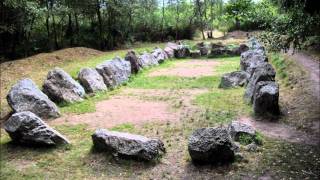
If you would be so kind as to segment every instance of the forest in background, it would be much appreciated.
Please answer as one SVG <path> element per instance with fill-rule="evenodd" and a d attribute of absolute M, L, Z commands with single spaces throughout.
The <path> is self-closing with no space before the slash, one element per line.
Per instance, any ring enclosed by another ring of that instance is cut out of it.
<path fill-rule="evenodd" d="M 38 53 L 51 51 L 69 47 L 83 46 L 103 50 L 107 50 L 122 47 L 128 47 L 136 41 L 149 42 L 167 41 L 193 38 L 196 32 L 200 32 L 203 39 L 208 35 L 210 39 L 210 31 L 215 29 L 225 32 L 236 30 L 264 30 L 260 37 L 263 42 L 274 50 L 286 49 L 293 44 L 295 48 L 302 48 L 306 45 L 319 47 L 319 32 L 320 22 L 319 9 L 317 9 L 316 1 L 310 0 L 262 0 L 256 1 L 246 0 L 120 0 L 8 0 L 2 0 L 0 4 L 0 59 L 5 60 L 26 57 Z"/>

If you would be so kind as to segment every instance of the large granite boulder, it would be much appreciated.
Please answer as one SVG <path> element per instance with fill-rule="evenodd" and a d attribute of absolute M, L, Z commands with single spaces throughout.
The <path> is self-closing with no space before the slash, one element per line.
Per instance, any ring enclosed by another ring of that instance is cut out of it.
<path fill-rule="evenodd" d="M 126 61 L 130 62 L 131 66 L 131 73 L 135 74 L 139 72 L 141 70 L 141 66 L 139 64 L 138 57 L 135 51 L 131 50 L 126 54 L 125 59 Z"/>
<path fill-rule="evenodd" d="M 40 90 L 38 88 L 31 79 L 25 79 L 18 81 L 18 83 L 13 86 L 9 92 L 7 96 L 7 100 L 9 105 L 13 110 L 14 112 L 18 112 L 29 111 L 34 113 L 42 118 L 48 119 L 51 118 L 56 118 L 60 116 L 60 114 L 59 110 L 55 104 Z"/>
<path fill-rule="evenodd" d="M 210 59 L 211 58 L 222 56 L 233 56 L 235 55 L 232 50 L 231 50 L 226 47 L 219 47 L 221 48 L 216 48 L 212 49 L 209 55 Z"/>
<path fill-rule="evenodd" d="M 173 49 L 169 47 L 165 47 L 164 50 L 168 57 L 169 58 L 174 58 L 174 49 Z"/>
<path fill-rule="evenodd" d="M 102 77 L 95 69 L 89 68 L 82 68 L 79 73 L 78 75 L 78 79 L 80 83 L 85 89 L 86 92 L 89 93 L 93 93 L 99 91 L 106 90 L 107 88 Z"/>
<path fill-rule="evenodd" d="M 152 52 L 153 53 L 151 53 L 158 62 L 159 63 L 163 63 L 167 58 L 168 60 L 168 56 L 167 53 L 160 48 L 156 47 Z"/>
<path fill-rule="evenodd" d="M 262 64 L 269 61 L 266 55 L 265 54 L 255 50 L 249 50 L 241 54 L 240 61 L 240 69 L 249 73 L 250 74 L 252 74 L 252 70 L 254 69 L 261 64 Z"/>
<path fill-rule="evenodd" d="M 193 134 L 189 137 L 188 150 L 193 162 L 198 163 L 205 163 L 209 164 L 224 163 L 232 162 L 234 160 L 237 147 L 233 142 L 229 133 L 227 129 L 222 127 L 217 127 L 215 128 L 204 128 L 198 129 L 192 133 Z"/>
<path fill-rule="evenodd" d="M 49 72 L 45 81 L 43 85 L 43 92 L 48 95 L 49 98 L 55 102 L 65 102 L 70 103 L 83 100 L 84 94 L 85 96 L 85 91 L 83 87 L 68 74 L 66 72 L 59 68 L 55 68 Z"/>
<path fill-rule="evenodd" d="M 26 112 L 21 112 L 13 114 L 4 124 L 4 128 L 14 142 L 29 145 L 52 145 L 65 144 L 69 144 L 69 141 L 62 135 L 54 129 L 50 127 L 37 116 L 31 112 L 25 111 Z"/>
<path fill-rule="evenodd" d="M 131 75 L 131 67 L 130 62 L 124 60 L 119 57 L 115 57 L 114 59 L 105 61 L 105 62 L 97 66 L 96 65 L 96 69 L 101 76 L 103 77 L 104 81 L 104 82 L 107 86 L 107 87 L 112 89 L 116 87 L 129 80 L 129 78 Z"/>
<path fill-rule="evenodd" d="M 109 152 L 116 156 L 120 155 L 120 156 L 132 158 L 136 159 L 149 161 L 154 160 L 161 156 L 165 151 L 164 145 L 161 140 L 155 139 L 150 139 L 143 136 L 120 132 L 110 131 L 103 129 L 97 129 L 92 136 L 93 143 L 95 148 L 101 151 Z"/>
<path fill-rule="evenodd" d="M 150 67 L 154 66 L 159 65 L 158 61 L 155 59 L 153 55 L 145 52 L 143 54 L 139 56 L 138 61 L 138 62 L 140 66 L 140 67 L 144 68 L 146 67 Z"/>
<path fill-rule="evenodd" d="M 174 42 L 169 42 L 166 44 L 166 48 L 167 47 L 173 50 L 177 50 L 179 45 L 180 44 L 172 43 Z"/>
<path fill-rule="evenodd" d="M 280 113 L 279 106 L 278 101 L 279 103 L 279 87 L 278 83 L 271 81 L 260 81 L 256 86 L 253 101 L 253 105 L 254 113 L 258 115 L 264 115 L 268 114 L 275 115 L 279 115 Z"/>
<path fill-rule="evenodd" d="M 250 76 L 247 72 L 243 71 L 237 71 L 233 72 L 224 74 L 221 78 L 221 82 L 220 83 L 219 88 L 230 88 L 239 86 L 243 86 L 246 85 Z"/>
<path fill-rule="evenodd" d="M 183 45 L 178 45 L 177 49 L 174 50 L 175 57 L 178 58 L 185 58 L 190 56 L 190 51 L 188 47 L 189 46 Z"/>
<path fill-rule="evenodd" d="M 253 97 L 257 83 L 261 81 L 274 81 L 275 79 L 276 73 L 274 69 L 271 64 L 267 63 L 263 63 L 263 64 L 255 69 L 254 69 L 253 73 L 250 78 L 245 91 L 244 97 L 246 101 L 252 103 L 253 101 Z"/>
<path fill-rule="evenodd" d="M 248 46 L 244 44 L 240 44 L 240 45 L 232 49 L 233 54 L 236 55 L 240 56 L 241 54 L 249 50 L 249 47 Z"/>
<path fill-rule="evenodd" d="M 190 51 L 190 56 L 193 58 L 197 58 L 201 57 L 201 54 L 199 50 L 193 50 L 195 51 Z"/>
<path fill-rule="evenodd" d="M 203 42 L 199 43 L 197 43 L 197 46 L 196 44 L 198 50 L 200 51 L 200 56 L 207 56 L 209 52 L 209 47 Z"/>
<path fill-rule="evenodd" d="M 230 134 L 233 140 L 238 141 L 239 141 L 240 137 L 243 135 L 251 137 L 251 139 L 254 139 L 256 136 L 256 130 L 250 125 L 243 123 L 239 121 L 233 121 L 229 124 L 228 129 Z"/>

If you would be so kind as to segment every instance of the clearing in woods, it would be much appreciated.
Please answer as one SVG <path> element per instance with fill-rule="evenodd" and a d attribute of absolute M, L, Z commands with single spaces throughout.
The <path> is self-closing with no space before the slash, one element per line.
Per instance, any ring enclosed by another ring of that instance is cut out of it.
<path fill-rule="evenodd" d="M 47 122 L 71 140 L 72 145 L 51 149 L 28 147 L 21 147 L 10 143 L 10 139 L 2 129 L 1 144 L 1 175 L 4 179 L 12 177 L 19 179 L 47 178 L 64 179 L 84 179 L 128 178 L 133 176 L 139 179 L 166 179 L 223 178 L 227 179 L 266 178 L 287 178 L 291 177 L 302 178 L 310 177 L 316 179 L 319 175 L 320 159 L 319 150 L 317 146 L 318 138 L 287 124 L 285 120 L 278 122 L 255 121 L 252 112 L 251 107 L 245 104 L 242 99 L 244 88 L 239 88 L 224 90 L 218 88 L 221 75 L 239 69 L 239 56 L 231 58 L 200 59 L 194 60 L 175 60 L 166 62 L 158 67 L 148 69 L 130 79 L 126 85 L 109 93 L 101 93 L 94 97 L 90 97 L 84 101 L 69 106 L 61 107 L 63 114 L 62 118 Z M 243 152 L 244 160 L 220 167 L 208 166 L 197 167 L 191 164 L 187 149 L 187 140 L 192 131 L 198 128 L 225 124 L 235 119 L 239 119 L 252 124 L 261 132 L 264 138 L 264 143 L 258 152 Z M 157 162 L 148 163 L 114 158 L 109 154 L 97 153 L 91 150 L 92 144 L 91 135 L 96 128 L 106 128 L 114 130 L 135 133 L 150 137 L 156 137 L 162 139 L 168 152 Z M 70 73 L 74 76 L 77 73 Z"/>

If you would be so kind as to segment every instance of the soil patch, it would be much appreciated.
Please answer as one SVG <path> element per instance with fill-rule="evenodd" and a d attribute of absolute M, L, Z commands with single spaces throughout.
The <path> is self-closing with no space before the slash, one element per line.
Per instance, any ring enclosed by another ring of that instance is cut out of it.
<path fill-rule="evenodd" d="M 177 91 L 163 90 L 155 90 L 133 89 L 128 89 L 123 90 L 120 94 L 112 97 L 108 100 L 103 101 L 96 103 L 96 112 L 76 115 L 74 114 L 65 115 L 48 123 L 52 125 L 67 124 L 87 124 L 93 128 L 110 128 L 117 125 L 128 123 L 139 125 L 152 122 L 176 122 L 180 120 L 181 114 L 180 106 L 189 106 L 191 100 L 194 94 L 198 94 L 207 91 L 205 90 L 181 90 Z"/>
<path fill-rule="evenodd" d="M 150 77 L 159 76 L 172 76 L 189 77 L 193 77 L 208 76 L 213 75 L 213 68 L 221 63 L 221 62 L 214 61 L 210 60 L 191 60 L 189 61 L 177 62 L 174 67 L 169 68 L 165 69 L 161 69 L 153 72 L 149 74 Z"/>
<path fill-rule="evenodd" d="M 282 124 L 278 122 L 262 121 L 258 121 L 253 119 L 249 117 L 240 117 L 239 120 L 240 121 L 253 126 L 254 127 L 263 134 L 268 137 L 273 138 L 279 139 L 294 143 L 298 143 L 312 145 L 318 145 L 319 143 L 319 135 L 316 135 L 312 136 L 304 132 L 296 130 L 295 128 L 288 125 Z"/>

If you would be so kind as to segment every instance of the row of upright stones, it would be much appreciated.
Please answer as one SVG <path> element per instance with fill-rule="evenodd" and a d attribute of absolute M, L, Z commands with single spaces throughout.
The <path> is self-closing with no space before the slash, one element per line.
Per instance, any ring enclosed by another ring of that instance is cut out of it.
<path fill-rule="evenodd" d="M 13 141 L 24 144 L 33 145 L 51 145 L 66 144 L 70 143 L 68 139 L 45 123 L 42 119 L 56 118 L 60 116 L 60 112 L 54 102 L 59 103 L 71 103 L 82 101 L 86 93 L 93 93 L 110 89 L 111 90 L 127 81 L 132 74 L 136 74 L 143 68 L 155 66 L 169 58 L 185 58 L 190 56 L 194 58 L 202 56 L 214 57 L 224 55 L 232 56 L 239 55 L 246 50 L 245 44 L 231 49 L 225 46 L 218 44 L 211 44 L 211 47 L 204 43 L 199 43 L 196 45 L 198 50 L 192 52 L 186 45 L 172 43 L 168 43 L 164 50 L 160 48 L 156 48 L 150 53 L 145 52 L 140 55 L 132 50 L 127 53 L 124 59 L 117 57 L 111 60 L 106 61 L 98 65 L 94 68 L 82 68 L 78 75 L 78 79 L 79 83 L 59 67 L 49 71 L 41 92 L 31 79 L 23 79 L 13 86 L 7 97 L 8 103 L 12 108 L 14 113 L 5 123 L 4 127 L 9 134 Z M 194 162 L 207 162 L 212 163 L 230 161 L 234 159 L 235 153 L 238 148 L 233 141 L 241 134 L 255 135 L 255 130 L 241 123 L 233 122 L 226 128 L 204 128 L 196 130 L 190 137 L 188 147 L 190 155 Z M 156 159 L 165 152 L 164 144 L 161 140 L 149 138 L 138 135 L 109 131 L 105 129 L 97 129 L 92 136 L 94 147 L 99 150 L 111 152 L 115 155 L 150 161 Z"/>
<path fill-rule="evenodd" d="M 14 142 L 27 145 L 39 145 L 46 146 L 50 145 L 69 144 L 70 142 L 67 138 L 49 126 L 44 120 L 52 119 L 60 117 L 61 113 L 55 103 L 73 103 L 81 101 L 85 98 L 85 93 L 95 93 L 99 91 L 111 90 L 126 82 L 132 74 L 138 73 L 141 69 L 158 65 L 168 59 L 173 57 L 180 58 L 185 58 L 191 55 L 188 47 L 182 44 L 168 43 L 164 50 L 157 47 L 150 53 L 145 52 L 140 55 L 131 49 L 123 59 L 116 57 L 112 60 L 108 60 L 98 65 L 94 68 L 82 68 L 78 74 L 77 81 L 73 79 L 70 75 L 60 68 L 55 68 L 49 71 L 42 87 L 42 92 L 31 79 L 22 79 L 12 87 L 7 96 L 7 101 L 13 112 L 12 116 L 4 123 L 4 127 L 13 141 Z M 107 151 L 111 151 L 116 154 L 132 157 L 144 160 L 152 160 L 156 158 L 165 151 L 163 143 L 160 140 L 147 138 L 142 136 L 110 131 L 103 129 L 98 129 L 92 136 L 94 147 Z"/>
<path fill-rule="evenodd" d="M 275 82 L 276 71 L 268 61 L 265 49 L 255 38 L 251 38 L 248 43 L 249 47 L 247 51 L 241 53 L 240 62 L 240 71 L 233 72 L 224 74 L 221 79 L 220 88 L 230 88 L 238 86 L 247 86 L 244 94 L 244 98 L 247 103 L 253 104 L 253 110 L 256 115 L 279 115 L 280 111 L 278 102 L 279 100 L 279 86 L 277 82 Z"/>

